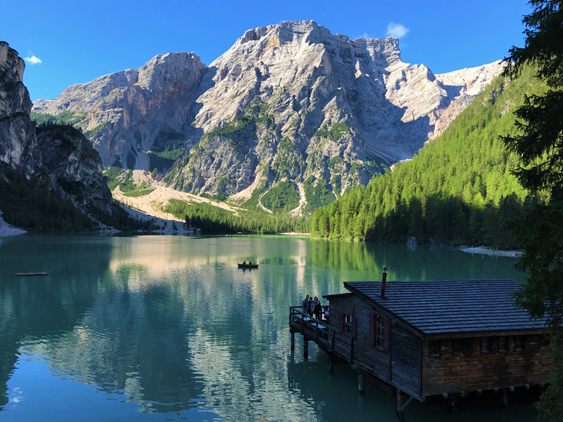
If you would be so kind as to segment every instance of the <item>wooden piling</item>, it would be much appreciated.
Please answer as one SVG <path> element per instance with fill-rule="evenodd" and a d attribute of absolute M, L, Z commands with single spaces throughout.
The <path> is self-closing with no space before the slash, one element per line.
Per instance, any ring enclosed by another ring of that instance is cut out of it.
<path fill-rule="evenodd" d="M 330 367 L 329 372 L 332 374 L 334 370 L 334 358 L 335 340 L 335 333 L 333 329 L 332 333 L 331 342 L 331 354 Z"/>
<path fill-rule="evenodd" d="M 411 396 L 405 401 L 401 390 L 397 388 L 396 392 L 397 396 L 397 403 L 396 414 L 399 419 L 403 419 L 404 417 L 404 411 L 408 404 L 412 401 L 413 397 Z"/>
<path fill-rule="evenodd" d="M 358 390 L 360 394 L 364 394 L 365 393 L 364 378 L 364 377 L 360 370 L 358 376 Z"/>
<path fill-rule="evenodd" d="M 403 419 L 404 417 L 404 410 L 402 407 L 401 389 L 397 389 L 396 396 L 397 401 L 396 406 L 396 414 L 399 419 Z"/>

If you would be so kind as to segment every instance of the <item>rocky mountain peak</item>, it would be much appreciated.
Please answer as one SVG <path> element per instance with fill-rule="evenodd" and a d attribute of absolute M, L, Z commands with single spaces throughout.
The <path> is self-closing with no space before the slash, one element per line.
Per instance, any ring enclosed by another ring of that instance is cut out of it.
<path fill-rule="evenodd" d="M 28 92 L 23 83 L 23 74 L 25 67 L 25 61 L 19 57 L 17 51 L 9 47 L 8 43 L 0 41 L 0 160 L 7 163 L 14 168 L 25 165 L 26 160 L 30 162 L 30 169 L 35 167 L 34 163 L 37 158 L 28 152 L 35 149 L 29 146 L 34 143 L 34 127 L 30 121 L 29 115 L 32 105 Z"/>
<path fill-rule="evenodd" d="M 172 90 L 181 90 L 192 86 L 199 73 L 207 68 L 194 53 L 169 53 L 164 55 L 158 55 L 153 58 L 138 70 L 138 81 L 136 82 L 138 86 L 151 92 L 160 94 L 160 91 L 168 92 Z"/>
<path fill-rule="evenodd" d="M 335 34 L 313 21 L 295 21 L 249 29 L 227 51 L 206 67 L 193 52 L 158 55 L 136 71 L 132 70 L 128 79 L 123 75 L 112 77 L 122 83 L 109 84 L 110 75 L 65 91 L 53 102 L 37 102 L 37 111 L 57 114 L 62 110 L 74 110 L 77 123 L 88 135 L 107 166 L 116 165 L 127 168 L 161 173 L 166 184 L 180 190 L 240 201 L 257 201 L 277 186 L 293 186 L 300 203 L 298 211 L 315 200 L 310 192 L 325 192 L 323 201 L 334 199 L 352 185 L 364 184 L 395 162 L 410 158 L 430 139 L 439 134 L 488 82 L 502 70 L 501 62 L 442 75 L 434 75 L 427 66 L 402 62 L 398 39 L 391 38 L 350 40 L 346 35 Z M 183 156 L 167 151 L 186 151 Z M 162 160 L 163 155 L 177 157 Z"/>
<path fill-rule="evenodd" d="M 16 51 L 10 48 L 8 43 L 0 40 L 0 70 L 2 77 L 0 80 L 3 83 L 23 83 L 23 75 L 25 68 L 25 61 L 20 57 Z"/>
<path fill-rule="evenodd" d="M 368 53 L 374 67 L 387 68 L 397 63 L 401 63 L 401 55 L 399 47 L 399 40 L 391 37 L 377 39 L 361 38 L 352 41 L 353 46 L 360 56 L 361 56 L 364 51 Z"/>
<path fill-rule="evenodd" d="M 303 40 L 312 43 L 317 43 L 330 33 L 327 29 L 319 25 L 314 20 L 306 20 L 302 21 L 289 21 L 273 25 L 260 27 L 247 30 L 243 36 L 239 38 L 233 47 L 237 46 L 237 44 L 244 44 L 248 42 L 263 40 L 266 36 L 271 43 L 270 47 L 278 47 L 288 42 L 300 42 Z"/>

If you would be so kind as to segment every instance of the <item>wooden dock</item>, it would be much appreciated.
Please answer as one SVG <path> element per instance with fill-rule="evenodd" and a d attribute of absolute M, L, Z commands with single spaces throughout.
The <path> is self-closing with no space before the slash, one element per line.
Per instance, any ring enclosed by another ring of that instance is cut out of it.
<path fill-rule="evenodd" d="M 290 309 L 290 316 L 289 321 L 291 337 L 291 349 L 294 349 L 295 339 L 295 333 L 303 334 L 304 339 L 305 357 L 308 357 L 308 341 L 313 341 L 331 357 L 331 363 L 330 372 L 333 372 L 333 365 L 335 360 L 346 361 L 358 368 L 362 368 L 369 372 L 371 368 L 366 367 L 359 362 L 355 362 L 354 357 L 354 339 L 350 333 L 342 332 L 332 326 L 330 326 L 326 320 L 319 320 L 303 314 L 301 310 L 301 306 L 292 306 Z"/>

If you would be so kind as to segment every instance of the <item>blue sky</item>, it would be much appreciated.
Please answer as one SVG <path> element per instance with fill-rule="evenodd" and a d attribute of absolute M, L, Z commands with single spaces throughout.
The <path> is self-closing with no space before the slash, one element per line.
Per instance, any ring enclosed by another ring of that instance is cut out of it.
<path fill-rule="evenodd" d="M 2 22 L 0 26 L 0 40 L 7 41 L 27 62 L 24 81 L 30 92 L 31 99 L 53 98 L 73 83 L 84 83 L 106 74 L 130 68 L 138 68 L 157 54 L 172 52 L 195 52 L 207 66 L 232 46 L 247 29 L 296 20 L 312 19 L 332 32 L 344 34 L 353 39 L 361 37 L 377 38 L 392 35 L 399 36 L 403 62 L 425 64 L 435 73 L 443 73 L 467 67 L 474 67 L 504 58 L 512 45 L 524 46 L 522 17 L 531 12 L 530 6 L 523 0 L 413 0 L 332 1 L 287 0 L 276 2 L 265 0 L 214 1 L 140 0 L 136 1 L 104 0 L 57 0 L 49 1 L 9 0 L 2 5 Z"/>

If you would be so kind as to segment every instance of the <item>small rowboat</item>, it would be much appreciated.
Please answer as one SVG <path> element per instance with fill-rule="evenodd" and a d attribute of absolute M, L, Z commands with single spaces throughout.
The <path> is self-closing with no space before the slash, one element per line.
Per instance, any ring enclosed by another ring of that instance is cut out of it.
<path fill-rule="evenodd" d="M 27 273 L 17 273 L 14 275 L 19 276 L 46 276 L 49 274 L 46 272 L 29 272 Z"/>
<path fill-rule="evenodd" d="M 244 264 L 238 263 L 238 268 L 245 268 L 249 269 L 254 268 L 258 268 L 259 264 Z"/>

